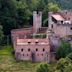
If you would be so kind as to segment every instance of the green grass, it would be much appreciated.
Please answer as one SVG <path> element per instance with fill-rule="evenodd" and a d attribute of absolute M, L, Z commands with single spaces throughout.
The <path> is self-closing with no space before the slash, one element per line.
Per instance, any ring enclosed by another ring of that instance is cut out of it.
<path fill-rule="evenodd" d="M 35 72 L 36 66 L 40 63 L 33 63 L 29 61 L 16 61 L 16 60 L 12 54 L 13 48 L 10 46 L 4 46 L 3 49 L 0 50 L 0 72 Z"/>
<path fill-rule="evenodd" d="M 0 50 L 0 55 L 11 55 L 13 50 L 12 46 L 2 46 L 2 48 Z"/>

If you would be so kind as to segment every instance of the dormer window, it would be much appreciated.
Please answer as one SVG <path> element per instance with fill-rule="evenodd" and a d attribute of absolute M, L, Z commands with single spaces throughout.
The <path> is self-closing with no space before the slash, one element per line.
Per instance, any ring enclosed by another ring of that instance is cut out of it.
<path fill-rule="evenodd" d="M 35 42 L 37 44 L 40 42 Z"/>
<path fill-rule="evenodd" d="M 31 42 L 28 42 L 29 45 Z"/>

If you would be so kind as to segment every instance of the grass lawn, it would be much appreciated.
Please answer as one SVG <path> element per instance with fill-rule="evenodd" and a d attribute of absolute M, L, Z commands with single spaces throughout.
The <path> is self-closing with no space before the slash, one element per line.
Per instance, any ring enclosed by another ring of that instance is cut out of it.
<path fill-rule="evenodd" d="M 35 72 L 35 70 L 36 66 L 40 63 L 33 63 L 29 61 L 16 61 L 14 58 L 14 57 L 11 52 L 12 52 L 13 48 L 10 46 L 5 47 L 7 46 L 3 47 L 4 48 L 0 50 L 0 72 Z"/>

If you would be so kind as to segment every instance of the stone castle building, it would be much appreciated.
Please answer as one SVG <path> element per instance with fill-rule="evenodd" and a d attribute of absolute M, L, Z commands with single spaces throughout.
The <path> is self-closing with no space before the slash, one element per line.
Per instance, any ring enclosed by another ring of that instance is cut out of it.
<path fill-rule="evenodd" d="M 72 35 L 72 11 L 68 11 L 67 10 L 63 11 L 54 13 L 53 12 L 49 12 L 49 16 L 48 21 L 49 19 L 48 23 L 49 21 L 49 29 L 53 31 L 56 35 L 60 37 L 63 37 L 67 36 Z"/>
<path fill-rule="evenodd" d="M 72 35 L 72 12 L 67 11 L 52 13 L 54 12 L 49 12 L 48 19 L 48 27 L 42 27 L 42 12 L 38 12 L 34 11 L 33 14 L 33 25 L 32 27 L 17 29 L 12 30 L 11 32 L 12 40 L 15 52 L 15 55 L 18 60 L 30 60 L 35 62 L 39 62 L 44 61 L 49 62 L 55 59 L 55 56 L 56 50 L 58 47 L 59 45 L 60 47 L 60 38 L 67 36 Z"/>
<path fill-rule="evenodd" d="M 49 40 L 47 32 L 48 27 L 42 27 L 42 12 L 38 12 L 38 14 L 35 10 L 33 13 L 33 27 L 18 29 L 12 30 L 11 32 L 13 44 L 15 52 L 15 55 L 18 60 L 29 60 L 37 62 L 44 61 L 50 62 L 50 47 Z"/>

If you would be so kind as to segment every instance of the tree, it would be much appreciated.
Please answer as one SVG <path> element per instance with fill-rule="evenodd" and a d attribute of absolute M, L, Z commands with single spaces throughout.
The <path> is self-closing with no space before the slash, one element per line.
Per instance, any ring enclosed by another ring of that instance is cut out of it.
<path fill-rule="evenodd" d="M 72 51 L 71 53 L 67 55 L 67 59 L 68 58 L 72 60 Z"/>
<path fill-rule="evenodd" d="M 66 58 L 61 58 L 57 63 L 55 72 L 57 71 L 58 72 L 58 71 L 61 72 L 71 72 L 72 70 L 72 61 L 70 59 Z"/>
<path fill-rule="evenodd" d="M 0 21 L 3 27 L 4 34 L 6 35 L 10 34 L 11 29 L 16 28 L 16 19 L 15 21 L 16 8 L 15 0 L 0 0 Z"/>
<path fill-rule="evenodd" d="M 48 4 L 49 10 L 50 11 L 55 12 L 60 11 L 60 8 L 57 4 L 51 3 Z"/>
<path fill-rule="evenodd" d="M 39 64 L 39 65 L 36 70 L 36 72 L 49 72 L 49 65 L 46 63 L 43 63 Z"/>
<path fill-rule="evenodd" d="M 65 58 L 68 54 L 72 52 L 72 50 L 70 44 L 67 42 L 63 41 L 62 40 L 61 45 L 57 50 L 56 52 L 56 56 L 59 60 L 61 58 Z"/>
<path fill-rule="evenodd" d="M 4 36 L 3 33 L 2 29 L 3 29 L 1 25 L 0 26 L 0 45 L 1 45 L 3 37 Z"/>

